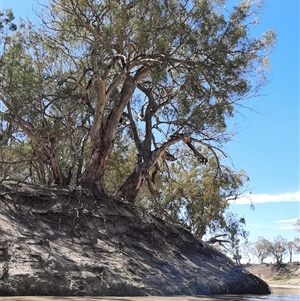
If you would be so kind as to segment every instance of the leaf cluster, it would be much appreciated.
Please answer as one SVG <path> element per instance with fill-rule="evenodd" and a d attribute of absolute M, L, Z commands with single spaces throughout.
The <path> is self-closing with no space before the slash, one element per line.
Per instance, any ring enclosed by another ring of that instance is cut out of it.
<path fill-rule="evenodd" d="M 79 185 L 83 176 L 95 169 L 93 177 L 111 193 L 131 180 L 130 176 L 137 170 L 141 171 L 135 189 L 142 189 L 138 200 L 143 203 L 147 195 L 152 204 L 148 204 L 151 209 L 167 213 L 171 219 L 185 223 L 201 238 L 209 227 L 216 229 L 222 225 L 221 220 L 230 198 L 236 198 L 247 179 L 243 171 L 236 172 L 219 162 L 219 154 L 223 154 L 221 148 L 230 135 L 227 125 L 229 118 L 233 117 L 242 100 L 258 94 L 259 89 L 265 85 L 268 68 L 268 54 L 275 41 L 275 35 L 272 30 L 259 38 L 251 37 L 250 30 L 254 24 L 253 17 L 258 13 L 259 7 L 244 0 L 229 13 L 223 11 L 219 1 L 147 0 L 134 1 L 108 0 L 51 0 L 41 13 L 41 25 L 23 24 L 18 30 L 12 25 L 13 17 L 11 12 L 0 16 L 1 32 L 8 26 L 0 63 L 0 110 L 2 121 L 1 133 L 3 154 L 20 163 L 15 165 L 15 174 L 30 181 L 50 184 L 69 185 Z M 172 152 L 179 159 L 170 165 L 161 159 L 167 151 Z M 148 196 L 146 183 L 156 186 L 151 191 L 161 191 L 160 195 Z M 14 158 L 23 152 L 22 161 Z M 7 165 L 11 161 L 2 159 L 2 164 Z M 184 139 L 190 150 L 184 149 Z M 102 170 L 93 167 L 103 164 Z M 189 157 L 196 154 L 198 161 Z M 199 164 L 208 161 L 206 166 Z"/>

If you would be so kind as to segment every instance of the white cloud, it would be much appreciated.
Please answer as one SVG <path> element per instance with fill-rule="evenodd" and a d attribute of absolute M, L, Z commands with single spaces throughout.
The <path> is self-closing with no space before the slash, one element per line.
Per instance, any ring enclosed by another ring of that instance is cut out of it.
<path fill-rule="evenodd" d="M 277 229 L 282 230 L 295 230 L 295 226 L 294 225 L 297 219 L 298 218 L 293 218 L 291 219 L 278 220 L 277 223 L 280 224 L 287 224 L 285 225 L 281 225 L 277 227 Z"/>
<path fill-rule="evenodd" d="M 279 223 L 296 223 L 297 219 L 300 219 L 298 218 L 294 218 L 290 219 L 280 220 L 276 221 Z"/>
<path fill-rule="evenodd" d="M 281 226 L 276 228 L 276 229 L 281 230 L 294 230 L 294 228 L 291 224 L 290 226 Z"/>
<path fill-rule="evenodd" d="M 230 201 L 231 204 L 241 205 L 245 204 L 249 204 L 252 202 L 255 204 L 261 203 L 276 202 L 292 202 L 296 201 L 300 202 L 300 191 L 298 192 L 291 193 L 277 194 L 272 195 L 270 194 L 247 194 L 240 196 L 237 200 L 233 201 Z"/>

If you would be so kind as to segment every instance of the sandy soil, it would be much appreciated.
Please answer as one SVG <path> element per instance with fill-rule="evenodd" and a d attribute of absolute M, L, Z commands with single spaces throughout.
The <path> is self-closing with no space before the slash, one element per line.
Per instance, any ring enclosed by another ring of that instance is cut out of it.
<path fill-rule="evenodd" d="M 293 263 L 286 263 L 280 268 L 273 264 L 263 264 L 247 266 L 246 269 L 250 272 L 256 275 L 261 278 L 265 281 L 272 287 L 300 287 L 300 262 L 295 262 Z"/>

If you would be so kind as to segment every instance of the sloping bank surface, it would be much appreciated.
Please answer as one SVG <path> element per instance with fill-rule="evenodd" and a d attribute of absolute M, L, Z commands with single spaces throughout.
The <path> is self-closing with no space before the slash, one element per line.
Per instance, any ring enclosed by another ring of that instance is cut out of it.
<path fill-rule="evenodd" d="M 264 281 L 232 263 L 228 258 L 197 239 L 189 232 L 150 215 L 142 209 L 116 198 L 105 196 L 97 196 L 84 191 L 49 188 L 33 185 L 4 182 L 0 187 L 0 295 L 59 295 L 63 296 L 82 295 L 98 296 L 105 295 L 129 296 L 140 295 L 189 295 L 212 294 L 270 294 L 269 287 Z"/>

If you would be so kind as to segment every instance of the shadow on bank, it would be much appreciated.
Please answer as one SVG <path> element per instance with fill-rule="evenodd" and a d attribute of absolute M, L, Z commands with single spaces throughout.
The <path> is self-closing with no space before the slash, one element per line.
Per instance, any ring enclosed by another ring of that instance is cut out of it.
<path fill-rule="evenodd" d="M 269 294 L 270 290 L 266 282 L 233 263 L 229 258 L 196 238 L 188 231 L 149 214 L 142 209 L 119 199 L 105 195 L 97 196 L 88 191 L 50 188 L 22 183 L 3 182 L 0 189 L 0 296 L 28 295 L 61 296 L 142 296 L 150 295 L 163 296 L 187 295 L 236 294 Z"/>

